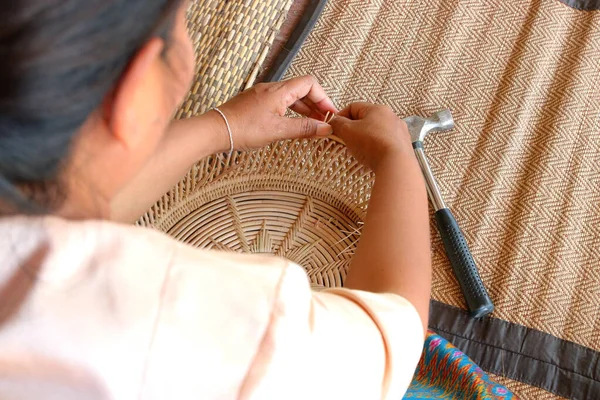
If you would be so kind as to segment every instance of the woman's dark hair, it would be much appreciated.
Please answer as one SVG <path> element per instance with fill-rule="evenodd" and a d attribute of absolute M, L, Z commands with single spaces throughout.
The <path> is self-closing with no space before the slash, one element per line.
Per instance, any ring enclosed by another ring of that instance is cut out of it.
<path fill-rule="evenodd" d="M 102 102 L 121 76 L 134 54 L 153 36 L 167 37 L 181 0 L 2 0 L 0 4 L 0 200 L 8 203 L 22 211 L 32 212 L 44 210 L 56 195 L 60 168 L 66 160 L 75 135 L 87 118 Z"/>

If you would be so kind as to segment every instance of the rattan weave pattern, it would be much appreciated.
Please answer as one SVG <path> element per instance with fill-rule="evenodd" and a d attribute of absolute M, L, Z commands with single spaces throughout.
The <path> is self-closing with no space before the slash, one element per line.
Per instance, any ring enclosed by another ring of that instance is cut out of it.
<path fill-rule="evenodd" d="M 176 115 L 179 118 L 188 117 L 206 112 L 211 108 L 224 102 L 243 89 L 255 70 L 263 61 L 278 31 L 286 16 L 292 0 L 193 0 L 188 11 L 188 27 L 196 54 L 196 75 L 189 95 Z"/>

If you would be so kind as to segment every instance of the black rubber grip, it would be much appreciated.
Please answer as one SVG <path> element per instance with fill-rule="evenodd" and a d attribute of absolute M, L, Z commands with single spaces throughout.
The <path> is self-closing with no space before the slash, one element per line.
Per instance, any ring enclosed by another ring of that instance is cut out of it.
<path fill-rule="evenodd" d="M 456 277 L 459 283 L 471 315 L 476 318 L 482 317 L 494 311 L 494 306 L 484 286 L 475 263 L 463 234 L 459 227 L 457 222 L 452 213 L 448 208 L 438 210 L 435 214 L 436 222 L 448 257 Z"/>

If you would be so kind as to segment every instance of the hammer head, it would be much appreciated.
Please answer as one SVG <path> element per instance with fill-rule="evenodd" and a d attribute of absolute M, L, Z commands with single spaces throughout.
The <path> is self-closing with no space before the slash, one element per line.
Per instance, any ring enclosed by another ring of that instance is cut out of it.
<path fill-rule="evenodd" d="M 411 137 L 412 143 L 422 142 L 428 133 L 434 131 L 444 131 L 454 129 L 454 122 L 450 110 L 446 109 L 437 112 L 426 118 L 418 116 L 410 116 L 404 119 L 408 126 Z"/>

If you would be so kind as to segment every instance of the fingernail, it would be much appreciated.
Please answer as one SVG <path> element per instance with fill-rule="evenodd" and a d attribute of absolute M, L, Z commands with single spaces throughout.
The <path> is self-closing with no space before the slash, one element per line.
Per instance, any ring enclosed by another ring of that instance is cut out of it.
<path fill-rule="evenodd" d="M 318 122 L 316 135 L 319 136 L 328 136 L 333 134 L 333 129 L 330 124 L 324 123 L 319 123 Z"/>

